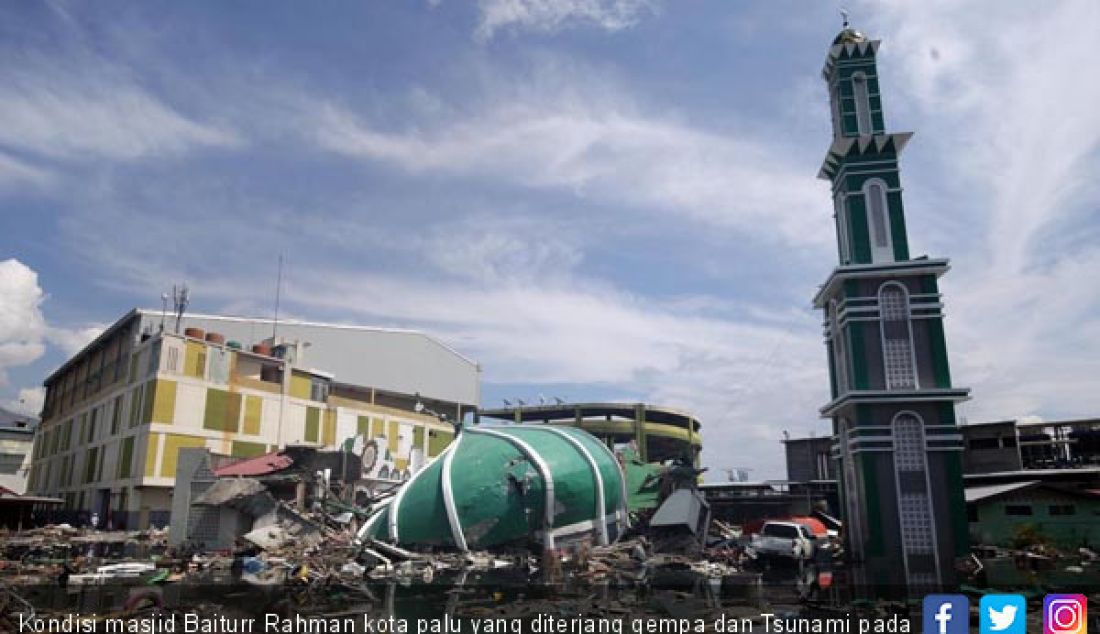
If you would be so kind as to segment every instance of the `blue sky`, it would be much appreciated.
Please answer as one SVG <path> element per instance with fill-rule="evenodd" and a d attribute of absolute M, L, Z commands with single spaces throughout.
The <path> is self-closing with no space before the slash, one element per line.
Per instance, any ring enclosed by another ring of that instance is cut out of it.
<path fill-rule="evenodd" d="M 270 315 L 278 253 L 286 254 L 284 314 L 307 319 L 424 329 L 483 363 L 486 406 L 506 398 L 639 399 L 694 411 L 704 421 L 705 462 L 713 468 L 750 467 L 755 477 L 782 477 L 781 434 L 828 433 L 815 411 L 827 398 L 825 355 L 810 298 L 836 260 L 828 188 L 814 176 L 830 139 L 828 103 L 819 72 L 840 20 L 836 3 L 636 0 L 407 0 L 400 2 L 330 2 L 320 9 L 290 2 L 5 3 L 0 16 L 0 403 L 36 403 L 35 388 L 50 369 L 131 306 L 158 307 L 160 294 L 180 280 L 191 284 L 194 311 Z M 888 130 L 917 132 L 902 162 L 911 251 L 953 258 L 953 269 L 943 281 L 954 381 L 974 390 L 960 415 L 972 421 L 1031 415 L 1053 418 L 1096 415 L 1100 407 L 1100 283 L 1098 156 L 1100 85 L 1084 69 L 1100 68 L 1100 4 L 1086 0 L 1044 4 L 999 2 L 847 2 L 855 26 L 883 41 L 880 58 Z"/>

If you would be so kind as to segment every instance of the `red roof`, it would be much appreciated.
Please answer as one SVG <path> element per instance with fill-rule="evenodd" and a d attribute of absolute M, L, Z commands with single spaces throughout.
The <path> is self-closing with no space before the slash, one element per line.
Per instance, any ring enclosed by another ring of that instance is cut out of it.
<path fill-rule="evenodd" d="M 828 528 L 820 521 L 815 518 L 802 516 L 792 516 L 784 518 L 771 518 L 755 520 L 747 522 L 742 525 L 743 534 L 754 534 L 759 533 L 764 523 L 768 521 L 777 521 L 794 522 L 802 525 L 806 527 L 817 537 L 828 535 Z"/>
<path fill-rule="evenodd" d="M 215 470 L 215 475 L 219 477 L 236 476 L 253 476 L 271 474 L 285 469 L 294 464 L 293 460 L 288 456 L 276 452 L 253 458 L 239 461 Z"/>

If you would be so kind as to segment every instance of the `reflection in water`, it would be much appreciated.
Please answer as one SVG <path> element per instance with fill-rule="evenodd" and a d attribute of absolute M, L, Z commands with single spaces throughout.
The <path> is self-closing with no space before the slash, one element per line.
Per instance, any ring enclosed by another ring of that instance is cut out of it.
<path fill-rule="evenodd" d="M 437 627 L 470 619 L 498 619 L 530 621 L 549 614 L 569 618 L 631 619 L 657 617 L 681 619 L 707 619 L 708 623 L 718 616 L 756 618 L 763 612 L 792 615 L 827 604 L 832 585 L 832 572 L 809 566 L 794 568 L 771 567 L 713 578 L 688 569 L 659 568 L 633 578 L 594 583 L 581 577 L 568 577 L 560 583 L 547 584 L 519 569 L 443 572 L 426 583 L 422 579 L 401 581 L 327 582 L 298 585 L 254 586 L 237 582 L 228 575 L 210 575 L 201 582 L 185 582 L 158 587 L 110 585 L 61 588 L 44 586 L 19 588 L 40 614 L 74 614 L 121 615 L 124 608 L 146 608 L 139 613 L 181 623 L 184 614 L 217 615 L 232 619 L 256 618 L 260 632 L 266 614 L 292 619 L 298 615 L 341 619 L 351 617 L 360 626 L 353 631 L 380 631 L 383 620 L 402 619 L 413 633 L 418 620 L 434 621 Z M 453 630 L 439 630 L 440 634 L 452 634 Z"/>

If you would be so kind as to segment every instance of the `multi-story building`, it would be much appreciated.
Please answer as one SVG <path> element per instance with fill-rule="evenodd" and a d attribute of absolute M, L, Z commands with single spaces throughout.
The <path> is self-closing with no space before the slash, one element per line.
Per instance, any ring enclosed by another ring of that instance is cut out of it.
<path fill-rule="evenodd" d="M 782 441 L 785 449 L 787 480 L 794 482 L 831 481 L 836 480 L 836 466 L 833 457 L 833 447 L 835 440 L 830 436 L 820 436 L 804 438 L 786 438 Z"/>
<path fill-rule="evenodd" d="M 116 528 L 167 524 L 180 448 L 205 447 L 219 453 L 242 457 L 258 456 L 293 444 L 331 448 L 362 436 L 372 441 L 387 465 L 386 476 L 399 481 L 441 451 L 453 438 L 453 426 L 417 411 L 419 401 L 429 410 L 459 420 L 475 408 L 479 398 L 479 366 L 423 333 L 387 329 L 203 315 L 184 315 L 180 323 L 158 311 L 133 309 L 46 379 L 45 402 L 33 452 L 29 491 L 62 498 L 68 510 L 83 511 Z"/>
<path fill-rule="evenodd" d="M 19 495 L 25 493 L 34 432 L 38 422 L 36 418 L 0 407 L 0 488 Z"/>
<path fill-rule="evenodd" d="M 968 390 L 951 385 L 938 280 L 949 268 L 947 259 L 910 256 L 898 160 L 912 133 L 887 133 L 876 55 L 880 44 L 847 27 L 831 42 L 822 75 L 828 86 L 832 110 L 833 138 L 818 176 L 831 182 L 835 215 L 839 263 L 814 297 L 814 306 L 823 311 L 832 396 L 820 413 L 831 420 L 837 442 L 838 473 L 848 552 L 875 586 L 942 586 L 954 583 L 956 558 L 968 553 L 961 459 L 962 444 L 955 416 L 955 403 L 968 398 Z"/>
<path fill-rule="evenodd" d="M 1007 475 L 1022 471 L 1033 472 L 1039 470 L 1073 470 L 1082 472 L 1100 470 L 1100 418 L 1086 419 L 1047 421 L 1037 417 L 1028 417 L 1019 419 L 969 424 L 960 427 L 967 450 L 964 454 L 963 468 L 966 475 Z"/>

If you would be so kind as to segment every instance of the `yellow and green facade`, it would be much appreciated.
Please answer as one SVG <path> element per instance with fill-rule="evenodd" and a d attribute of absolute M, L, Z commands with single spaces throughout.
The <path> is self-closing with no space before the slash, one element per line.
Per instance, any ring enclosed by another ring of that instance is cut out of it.
<path fill-rule="evenodd" d="M 373 442 L 379 449 L 387 478 L 401 479 L 443 451 L 453 438 L 453 426 L 413 411 L 415 397 L 337 382 L 320 370 L 299 367 L 288 358 L 244 350 L 234 342 L 219 343 L 166 331 L 144 336 L 127 325 L 119 328 L 64 367 L 48 379 L 46 403 L 34 444 L 28 490 L 37 494 L 61 497 L 67 510 L 95 514 L 103 526 L 138 528 L 167 523 L 180 449 L 205 448 L 215 453 L 243 458 L 259 456 L 294 444 L 330 449 L 354 445 L 356 437 Z"/>

